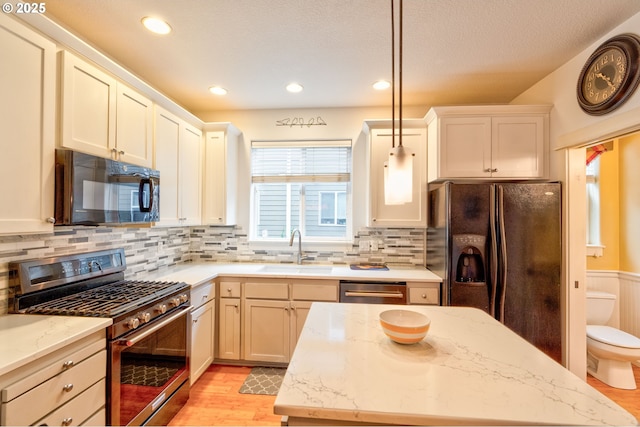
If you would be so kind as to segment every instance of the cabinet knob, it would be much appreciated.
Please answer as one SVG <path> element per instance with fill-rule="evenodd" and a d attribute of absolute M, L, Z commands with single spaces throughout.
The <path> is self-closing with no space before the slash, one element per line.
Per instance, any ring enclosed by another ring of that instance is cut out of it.
<path fill-rule="evenodd" d="M 196 324 L 198 321 L 198 319 L 193 319 L 193 323 Z"/>
<path fill-rule="evenodd" d="M 291 305 L 291 310 L 294 311 L 296 310 L 296 307 L 293 305 Z"/>
<path fill-rule="evenodd" d="M 426 294 L 422 294 L 421 296 L 424 300 L 425 298 L 426 300 L 427 296 Z"/>
<path fill-rule="evenodd" d="M 227 292 L 231 293 L 232 289 L 231 288 L 227 288 Z"/>
<path fill-rule="evenodd" d="M 68 426 L 72 424 L 73 420 L 73 418 L 69 417 L 67 417 L 63 419 L 61 423 L 62 426 Z"/>
<path fill-rule="evenodd" d="M 124 155 L 125 153 L 125 151 L 121 150 L 119 151 L 118 152 L 119 155 Z"/>
<path fill-rule="evenodd" d="M 491 172 L 491 168 L 487 168 L 483 170 L 485 171 L 483 172 L 489 172 L 487 173 Z"/>
<path fill-rule="evenodd" d="M 55 224 L 56 221 L 54 217 L 48 217 L 46 220 L 46 222 L 53 224 Z"/>
<path fill-rule="evenodd" d="M 66 370 L 74 366 L 74 364 L 73 360 L 69 360 L 64 362 L 62 368 Z"/>
<path fill-rule="evenodd" d="M 69 392 L 73 390 L 74 386 L 72 383 L 70 383 L 63 386 L 63 391 L 65 392 Z"/>
<path fill-rule="evenodd" d="M 375 218 L 373 218 L 372 221 L 375 222 L 378 220 Z"/>
<path fill-rule="evenodd" d="M 492 169 L 491 168 L 491 172 L 498 172 L 498 169 L 496 168 Z"/>
<path fill-rule="evenodd" d="M 285 312 L 286 311 L 289 311 L 289 307 L 284 307 Z"/>

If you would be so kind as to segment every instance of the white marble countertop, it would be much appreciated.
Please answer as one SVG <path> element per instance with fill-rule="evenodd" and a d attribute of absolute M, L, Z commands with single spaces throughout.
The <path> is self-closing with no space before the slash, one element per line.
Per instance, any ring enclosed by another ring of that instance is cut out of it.
<path fill-rule="evenodd" d="M 292 417 L 328 419 L 339 422 L 374 422 L 384 424 L 432 425 L 455 424 L 471 425 L 484 424 L 623 425 L 638 424 L 633 416 L 510 330 L 480 310 L 461 307 L 399 306 L 358 304 L 314 303 L 309 314 L 275 402 L 274 413 Z M 400 308 L 421 312 L 431 318 L 431 328 L 424 340 L 414 345 L 395 344 L 380 329 L 378 318 L 380 312 L 392 308 Z"/>
<path fill-rule="evenodd" d="M 348 266 L 342 266 L 307 264 L 300 265 L 294 264 L 225 263 L 185 263 L 157 273 L 145 278 L 152 280 L 183 281 L 193 286 L 220 276 L 233 277 L 273 277 L 319 279 L 354 280 L 375 280 L 421 282 L 442 282 L 441 278 L 424 267 L 403 267 L 389 266 L 389 271 L 369 270 L 353 270 Z"/>
<path fill-rule="evenodd" d="M 100 330 L 106 328 L 112 324 L 112 319 L 98 318 L 12 314 L 0 316 L 0 375 L 3 375 L 28 363 L 55 351 L 73 342 Z"/>

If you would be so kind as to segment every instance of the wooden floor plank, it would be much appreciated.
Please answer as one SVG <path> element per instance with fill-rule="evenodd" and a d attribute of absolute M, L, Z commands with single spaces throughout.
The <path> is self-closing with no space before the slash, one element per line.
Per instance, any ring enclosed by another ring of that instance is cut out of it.
<path fill-rule="evenodd" d="M 275 401 L 275 396 L 240 394 L 239 390 L 252 367 L 244 367 L 220 365 L 212 365 L 192 387 L 189 400 L 179 413 L 170 421 L 169 426 L 226 426 L 230 425 L 241 426 L 280 426 L 280 416 L 273 414 L 273 405 Z M 592 386 L 616 402 L 640 420 L 640 389 L 634 390 L 622 390 L 611 387 L 588 375 L 587 382 Z M 640 385 L 640 368 L 634 366 L 635 381 Z"/>

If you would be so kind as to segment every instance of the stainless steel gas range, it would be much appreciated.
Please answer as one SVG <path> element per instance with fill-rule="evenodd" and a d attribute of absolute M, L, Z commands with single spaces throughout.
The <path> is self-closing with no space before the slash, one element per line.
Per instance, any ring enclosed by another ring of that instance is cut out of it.
<path fill-rule="evenodd" d="M 107 373 L 107 425 L 165 425 L 189 398 L 189 336 L 190 290 L 187 284 L 179 282 L 135 281 L 123 279 L 126 266 L 124 250 L 120 248 L 10 263 L 12 295 L 10 311 L 14 313 L 78 316 L 105 317 L 113 319 L 113 325 L 107 329 L 108 360 Z"/>

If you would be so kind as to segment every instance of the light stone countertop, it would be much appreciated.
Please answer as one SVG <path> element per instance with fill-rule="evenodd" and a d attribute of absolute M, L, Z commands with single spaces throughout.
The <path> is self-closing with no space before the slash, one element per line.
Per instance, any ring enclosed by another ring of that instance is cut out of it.
<path fill-rule="evenodd" d="M 433 282 L 440 283 L 442 279 L 424 267 L 403 267 L 389 266 L 389 271 L 357 270 L 351 270 L 349 266 L 343 266 L 308 264 L 299 265 L 295 264 L 269 264 L 247 263 L 185 263 L 157 273 L 144 278 L 151 280 L 182 281 L 192 286 L 196 286 L 202 283 L 220 276 L 231 277 L 260 277 L 264 278 L 273 277 L 314 279 L 359 280 L 402 281 L 413 282 Z"/>
<path fill-rule="evenodd" d="M 275 402 L 274 413 L 295 418 L 333 420 L 335 424 L 354 422 L 374 422 L 384 424 L 432 425 L 454 424 L 473 425 L 481 424 L 634 425 L 638 423 L 632 415 L 481 310 L 463 307 L 401 306 L 358 304 L 314 303 L 309 314 Z M 394 344 L 382 331 L 378 319 L 380 311 L 399 308 L 420 312 L 431 318 L 431 327 L 423 342 L 411 345 Z"/>
<path fill-rule="evenodd" d="M 104 318 L 58 316 L 12 314 L 0 316 L 0 376 L 25 365 L 30 362 L 53 352 L 77 340 L 81 339 L 109 326 L 112 324 L 112 320 Z"/>

